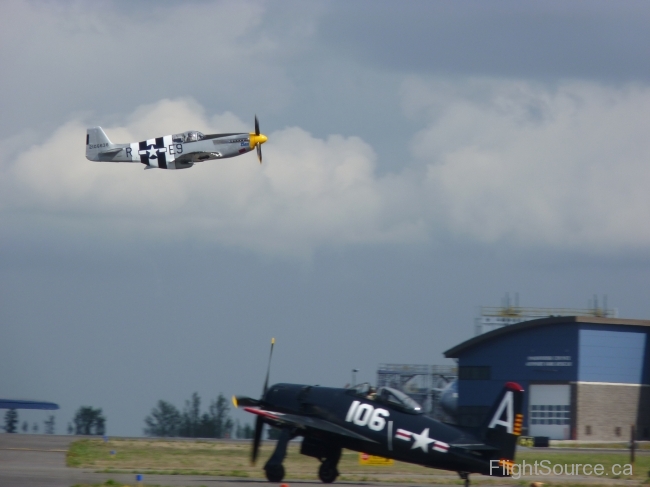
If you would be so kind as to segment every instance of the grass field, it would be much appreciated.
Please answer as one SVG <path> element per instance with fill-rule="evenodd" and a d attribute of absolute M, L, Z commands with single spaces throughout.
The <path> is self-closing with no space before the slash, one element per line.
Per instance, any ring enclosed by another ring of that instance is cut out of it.
<path fill-rule="evenodd" d="M 256 479 L 264 477 L 262 468 L 265 461 L 271 455 L 274 444 L 268 443 L 262 445 L 257 466 L 250 466 L 250 446 L 249 442 L 221 441 L 172 441 L 148 439 L 144 440 L 124 440 L 116 439 L 105 442 L 98 440 L 82 440 L 72 444 L 67 454 L 67 466 L 91 468 L 101 472 L 182 475 L 205 475 Z M 631 473 L 622 471 L 620 475 L 614 475 L 612 468 L 615 464 L 622 465 L 629 463 L 629 454 L 592 451 L 576 453 L 559 450 L 528 450 L 517 454 L 517 462 L 531 464 L 546 460 L 550 466 L 578 464 L 603 465 L 604 474 L 600 476 L 552 475 L 541 477 L 527 475 L 517 479 L 504 479 L 474 476 L 473 484 L 525 486 L 534 481 L 541 481 L 548 485 L 568 486 L 579 485 L 637 485 L 649 483 L 650 455 L 638 455 Z M 338 481 L 375 482 L 459 485 L 463 484 L 454 473 L 398 462 L 391 466 L 363 466 L 358 464 L 358 454 L 345 449 L 339 465 L 340 476 Z M 318 460 L 299 454 L 299 444 L 291 443 L 285 462 L 286 480 L 317 480 Z"/>

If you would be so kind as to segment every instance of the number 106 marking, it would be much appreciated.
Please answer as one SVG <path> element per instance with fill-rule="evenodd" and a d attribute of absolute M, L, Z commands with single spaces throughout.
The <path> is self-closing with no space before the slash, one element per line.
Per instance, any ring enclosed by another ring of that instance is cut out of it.
<path fill-rule="evenodd" d="M 360 402 L 355 400 L 351 405 L 347 413 L 345 420 L 347 422 L 352 422 L 359 426 L 368 426 L 371 430 L 380 431 L 386 426 L 386 420 L 384 419 L 390 415 L 389 411 L 382 408 L 375 408 L 369 404 Z"/>

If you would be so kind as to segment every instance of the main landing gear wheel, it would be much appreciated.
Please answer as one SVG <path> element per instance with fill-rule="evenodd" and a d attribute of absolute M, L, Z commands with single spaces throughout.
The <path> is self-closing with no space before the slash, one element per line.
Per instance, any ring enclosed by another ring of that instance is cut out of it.
<path fill-rule="evenodd" d="M 339 474 L 335 464 L 334 464 L 328 460 L 326 460 L 321 463 L 318 473 L 320 480 L 324 483 L 331 483 L 335 481 Z"/>
<path fill-rule="evenodd" d="M 285 474 L 285 470 L 282 464 L 276 465 L 266 465 L 265 468 L 266 477 L 269 482 L 277 483 L 283 480 Z"/>

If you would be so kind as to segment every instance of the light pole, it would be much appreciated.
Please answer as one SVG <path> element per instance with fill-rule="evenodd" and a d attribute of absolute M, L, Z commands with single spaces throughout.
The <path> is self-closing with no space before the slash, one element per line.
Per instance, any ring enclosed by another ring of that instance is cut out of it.
<path fill-rule="evenodd" d="M 353 388 L 356 384 L 356 374 L 359 370 L 355 368 L 353 368 L 352 371 L 352 386 Z"/>

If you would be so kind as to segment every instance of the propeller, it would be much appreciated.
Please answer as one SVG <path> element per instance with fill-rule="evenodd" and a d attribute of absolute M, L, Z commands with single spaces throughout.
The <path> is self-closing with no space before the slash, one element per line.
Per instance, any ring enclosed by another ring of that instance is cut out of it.
<path fill-rule="evenodd" d="M 232 401 L 235 407 L 242 406 L 254 406 L 258 407 L 264 405 L 264 399 L 268 389 L 268 384 L 270 372 L 271 361 L 275 340 L 276 339 L 272 338 L 266 376 L 261 397 L 259 400 L 243 396 L 233 396 Z M 258 455 L 263 429 L 264 421 L 262 417 L 258 415 L 256 418 L 251 457 L 251 462 L 254 466 Z M 259 131 L 258 127 L 257 118 L 256 119 L 256 131 Z"/>
<path fill-rule="evenodd" d="M 261 145 L 269 139 L 266 136 L 260 133 L 259 124 L 258 118 L 256 114 L 255 116 L 255 132 L 249 134 L 250 146 L 251 149 L 255 147 L 257 151 L 258 159 L 261 165 L 262 159 Z"/>

